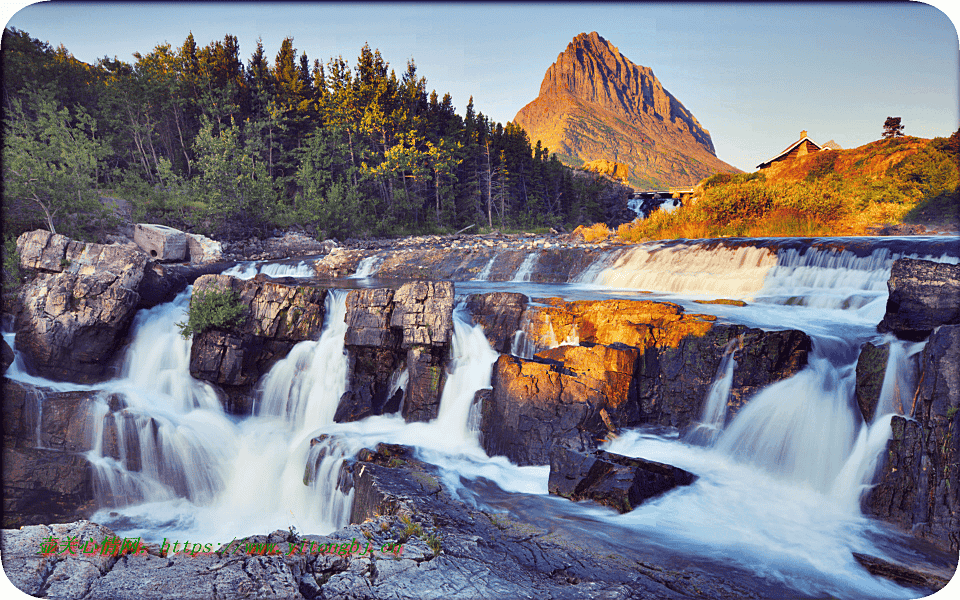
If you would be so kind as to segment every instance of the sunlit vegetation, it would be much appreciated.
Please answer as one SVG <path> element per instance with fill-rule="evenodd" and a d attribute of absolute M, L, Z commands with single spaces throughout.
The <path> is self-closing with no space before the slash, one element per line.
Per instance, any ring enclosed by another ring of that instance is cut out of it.
<path fill-rule="evenodd" d="M 106 57 L 91 65 L 78 61 L 64 47 L 54 48 L 16 29 L 3 30 L 4 230 L 13 234 L 39 226 L 86 238 L 103 215 L 98 198 L 110 195 L 131 201 L 135 218 L 225 238 L 271 234 L 276 228 L 300 227 L 317 236 L 352 237 L 454 232 L 470 225 L 500 230 L 574 226 L 604 219 L 598 198 L 604 183 L 599 177 L 577 176 L 516 125 L 494 123 L 468 102 L 464 116 L 456 113 L 451 96 L 430 91 L 412 59 L 397 74 L 376 50 L 364 45 L 354 66 L 339 56 L 323 62 L 295 49 L 292 37 L 284 40 L 275 58 L 266 56 L 261 42 L 245 63 L 234 35 L 200 46 L 191 34 L 178 48 L 167 43 L 135 55 L 132 63 Z"/>
<path fill-rule="evenodd" d="M 649 218 L 620 226 L 617 235 L 626 242 L 653 239 L 784 236 L 867 235 L 879 225 L 907 222 L 958 223 L 958 167 L 960 136 L 960 130 L 949 137 L 926 141 L 915 138 L 896 138 L 880 141 L 854 150 L 821 152 L 796 161 L 796 165 L 769 177 L 764 173 L 738 174 L 718 174 L 703 180 L 692 198 L 674 212 L 656 211 Z"/>

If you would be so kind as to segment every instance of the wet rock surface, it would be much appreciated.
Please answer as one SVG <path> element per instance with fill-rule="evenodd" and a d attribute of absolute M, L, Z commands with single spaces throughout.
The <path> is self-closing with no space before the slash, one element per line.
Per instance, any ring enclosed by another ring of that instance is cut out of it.
<path fill-rule="evenodd" d="M 567 302 L 557 299 L 537 299 L 542 304 L 529 306 L 524 318 L 530 320 L 525 330 L 537 352 L 531 359 L 502 355 L 495 365 L 492 380 L 493 391 L 485 396 L 481 429 L 483 446 L 488 453 L 503 455 L 520 464 L 548 464 L 554 446 L 578 450 L 595 448 L 598 442 L 626 427 L 650 423 L 684 429 L 699 420 L 707 394 L 725 352 L 732 351 L 737 362 L 727 408 L 729 421 L 760 388 L 798 373 L 806 364 L 812 341 L 805 333 L 793 330 L 767 332 L 738 325 L 716 324 L 704 315 L 688 315 L 676 304 L 645 301 L 617 300 Z M 580 345 L 557 345 L 559 340 L 572 340 Z"/>
<path fill-rule="evenodd" d="M 647 500 L 660 495 L 678 486 L 690 485 L 696 480 L 696 476 L 682 469 L 654 461 L 628 457 L 604 451 L 585 453 L 561 448 L 552 452 L 550 464 L 549 492 L 576 501 L 589 499 L 624 513 L 631 511 Z"/>
<path fill-rule="evenodd" d="M 9 527 L 70 520 L 87 516 L 94 510 L 97 498 L 92 467 L 84 454 L 94 447 L 96 429 L 94 416 L 107 402 L 98 391 L 57 392 L 4 378 L 2 387 L 3 399 L 3 527 Z M 103 451 L 115 458 L 119 457 L 116 438 L 104 442 Z"/>
<path fill-rule="evenodd" d="M 925 339 L 936 326 L 960 324 L 960 266 L 929 261 L 901 258 L 894 262 L 888 282 L 889 294 L 884 318 L 877 329 L 881 331 L 891 331 L 901 338 L 915 341 Z"/>
<path fill-rule="evenodd" d="M 17 300 L 16 329 L 16 346 L 23 353 L 30 372 L 55 380 L 89 383 L 105 380 L 111 376 L 110 362 L 118 350 L 140 301 L 137 290 L 147 263 L 147 255 L 118 245 L 84 244 L 41 230 L 23 233 L 18 240 L 21 268 L 36 272 L 37 276 L 20 290 Z"/>
<path fill-rule="evenodd" d="M 473 318 L 474 322 L 482 326 L 485 333 L 492 346 L 497 352 L 504 353 L 510 352 L 515 332 L 520 329 L 521 320 L 529 299 L 525 294 L 504 292 L 494 292 L 483 294 L 475 294 L 470 296 L 467 301 L 467 308 Z"/>
<path fill-rule="evenodd" d="M 604 437 L 629 421 L 629 411 L 636 408 L 635 393 L 631 381 L 637 355 L 634 349 L 619 350 L 598 345 L 592 348 L 580 347 L 562 347 L 553 352 L 538 355 L 532 360 L 503 355 L 495 362 L 492 379 L 493 391 L 482 405 L 481 442 L 488 454 L 505 456 L 518 465 L 548 464 L 556 446 L 582 450 L 595 447 Z M 605 364 L 620 370 L 606 372 L 597 368 Z"/>
<path fill-rule="evenodd" d="M 734 358 L 736 362 L 727 407 L 727 423 L 735 416 L 757 391 L 770 384 L 788 378 L 806 366 L 812 340 L 804 333 L 796 330 L 764 331 L 737 325 L 719 324 L 701 336 L 691 336 L 681 339 L 676 346 L 648 348 L 639 360 L 637 378 L 637 394 L 639 406 L 640 422 L 684 428 L 699 419 L 710 386 L 715 379 L 720 362 L 729 344 L 735 343 Z"/>
<path fill-rule="evenodd" d="M 920 379 L 914 406 L 907 409 L 914 419 L 894 416 L 891 422 L 893 434 L 888 443 L 876 486 L 870 490 L 864 500 L 865 512 L 895 524 L 915 535 L 954 552 L 960 550 L 960 497 L 957 492 L 960 487 L 960 369 L 960 326 L 942 326 L 932 334 L 921 355 Z"/>
<path fill-rule="evenodd" d="M 453 328 L 454 287 L 452 282 L 410 282 L 393 289 L 385 288 L 350 290 L 346 300 L 346 321 L 348 325 L 345 344 L 350 360 L 348 391 L 341 399 L 335 420 L 339 422 L 357 420 L 373 414 L 397 412 L 402 404 L 402 414 L 407 421 L 428 421 L 436 417 L 445 378 L 444 365 L 448 357 Z"/>
<path fill-rule="evenodd" d="M 862 416 L 865 422 L 869 423 L 873 420 L 882 388 L 890 350 L 888 344 L 876 346 L 868 342 L 861 349 L 856 368 L 856 378 L 855 397 Z"/>
<path fill-rule="evenodd" d="M 190 371 L 194 377 L 217 385 L 228 395 L 226 410 L 239 414 L 249 413 L 251 406 L 250 391 L 260 378 L 298 342 L 318 338 L 323 325 L 326 290 L 304 286 L 290 286 L 267 281 L 243 280 L 225 275 L 205 275 L 196 280 L 192 302 L 196 301 L 198 291 L 212 289 L 234 292 L 248 312 L 241 325 L 227 329 L 210 328 L 194 336 L 191 352 Z"/>

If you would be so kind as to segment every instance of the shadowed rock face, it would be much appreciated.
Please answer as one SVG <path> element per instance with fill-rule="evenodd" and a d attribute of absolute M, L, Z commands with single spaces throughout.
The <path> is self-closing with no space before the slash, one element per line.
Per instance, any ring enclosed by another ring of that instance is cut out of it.
<path fill-rule="evenodd" d="M 125 335 L 140 301 L 138 289 L 148 259 L 144 253 L 117 245 L 85 244 L 42 230 L 23 233 L 17 243 L 22 268 L 39 274 L 19 292 L 16 320 L 16 346 L 23 354 L 32 372 L 54 380 L 94 383 L 111 377 L 110 363 Z"/>
<path fill-rule="evenodd" d="M 194 293 L 208 289 L 231 290 L 237 293 L 240 300 L 248 309 L 247 319 L 239 326 L 228 329 L 211 328 L 194 336 L 191 352 L 190 373 L 195 377 L 220 386 L 228 396 L 226 408 L 232 413 L 247 414 L 251 407 L 249 392 L 259 379 L 298 342 L 318 338 L 323 325 L 326 290 L 308 287 L 289 286 L 271 282 L 239 279 L 224 275 L 205 275 L 196 280 Z"/>
<path fill-rule="evenodd" d="M 341 398 L 335 418 L 338 422 L 359 420 L 367 416 L 399 411 L 402 403 L 402 414 L 407 421 L 428 421 L 436 417 L 445 379 L 443 366 L 447 359 L 452 338 L 454 287 L 451 282 L 410 282 L 395 290 L 384 288 L 350 291 L 346 300 L 346 321 L 349 327 L 344 342 L 350 358 L 350 379 L 347 392 Z M 404 391 L 395 389 L 403 370 L 408 378 Z"/>
<path fill-rule="evenodd" d="M 912 420 L 895 415 L 891 423 L 893 435 L 887 445 L 886 460 L 879 474 L 877 484 L 864 499 L 865 512 L 892 522 L 933 543 L 956 552 L 960 547 L 960 497 L 957 492 L 960 487 L 960 368 L 960 325 L 943 326 L 932 334 L 922 353 L 920 378 Z"/>
<path fill-rule="evenodd" d="M 637 65 L 622 55 L 617 48 L 595 33 L 577 35 L 546 72 L 537 98 L 518 112 L 514 121 L 526 130 L 532 142 L 540 141 L 551 151 L 558 153 L 563 161 L 574 166 L 590 161 L 607 160 L 628 166 L 630 183 L 636 186 L 691 186 L 712 173 L 739 171 L 716 158 L 711 136 L 683 105 L 663 87 L 650 68 Z"/>
<path fill-rule="evenodd" d="M 613 508 L 622 514 L 630 511 L 649 499 L 660 495 L 678 486 L 691 484 L 696 480 L 696 476 L 682 469 L 658 462 L 624 456 L 599 450 L 588 454 L 561 448 L 552 454 L 550 463 L 549 488 L 550 493 L 566 497 L 574 501 L 589 499 Z"/>
<path fill-rule="evenodd" d="M 917 341 L 926 338 L 936 326 L 947 324 L 960 324 L 960 266 L 929 261 L 901 258 L 894 262 L 888 282 L 889 294 L 884 318 L 877 329 L 881 331 L 892 331 L 900 338 Z"/>

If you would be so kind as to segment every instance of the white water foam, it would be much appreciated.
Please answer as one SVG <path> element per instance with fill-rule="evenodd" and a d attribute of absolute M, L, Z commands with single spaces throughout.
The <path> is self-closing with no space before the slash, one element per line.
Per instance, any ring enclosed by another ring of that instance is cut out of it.
<path fill-rule="evenodd" d="M 355 273 L 348 278 L 353 279 L 362 279 L 369 278 L 377 272 L 384 260 L 384 257 L 377 255 L 373 255 L 364 258 L 359 262 Z"/>
<path fill-rule="evenodd" d="M 727 298 L 749 298 L 761 290 L 767 273 L 776 265 L 776 254 L 767 249 L 747 246 L 736 248 L 721 247 L 709 248 L 696 245 L 674 245 L 644 244 L 633 248 L 621 255 L 612 266 L 602 271 L 594 282 L 600 285 L 615 288 L 670 292 L 684 294 L 712 294 Z"/>
<path fill-rule="evenodd" d="M 514 282 L 526 282 L 530 281 L 531 275 L 536 264 L 539 258 L 539 254 L 536 252 L 531 252 L 526 256 L 524 260 L 518 268 L 512 280 Z"/>

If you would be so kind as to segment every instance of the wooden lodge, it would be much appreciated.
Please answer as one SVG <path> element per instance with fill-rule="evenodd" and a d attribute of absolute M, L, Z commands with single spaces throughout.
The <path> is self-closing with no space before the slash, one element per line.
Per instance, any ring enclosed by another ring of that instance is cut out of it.
<path fill-rule="evenodd" d="M 807 135 L 807 131 L 801 131 L 800 139 L 789 146 L 779 154 L 771 159 L 757 166 L 758 170 L 764 170 L 774 164 L 793 160 L 806 155 L 825 150 L 840 149 L 840 147 L 832 140 L 821 146 L 812 141 Z"/>

